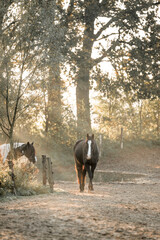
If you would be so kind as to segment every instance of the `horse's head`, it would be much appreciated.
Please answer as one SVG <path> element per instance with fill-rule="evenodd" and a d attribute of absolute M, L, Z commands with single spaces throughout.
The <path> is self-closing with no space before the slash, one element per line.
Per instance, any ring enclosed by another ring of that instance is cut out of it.
<path fill-rule="evenodd" d="M 93 136 L 89 136 L 89 134 L 87 134 L 87 137 L 85 143 L 86 152 L 85 150 L 86 154 L 86 159 L 90 160 L 92 158 L 92 154 L 94 145 L 94 134 L 91 135 Z"/>
<path fill-rule="evenodd" d="M 28 159 L 30 162 L 35 163 L 36 162 L 35 149 L 32 142 L 31 145 L 28 141 L 27 144 L 23 144 L 21 147 L 22 156 L 23 155 L 25 155 Z"/>

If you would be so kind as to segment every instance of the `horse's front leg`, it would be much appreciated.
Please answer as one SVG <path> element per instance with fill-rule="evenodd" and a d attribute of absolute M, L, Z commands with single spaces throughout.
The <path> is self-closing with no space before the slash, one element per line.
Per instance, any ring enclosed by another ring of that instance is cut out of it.
<path fill-rule="evenodd" d="M 84 164 L 82 167 L 82 187 L 84 191 L 85 184 L 86 170 Z"/>
<path fill-rule="evenodd" d="M 92 181 L 94 176 L 94 171 L 96 167 L 96 164 L 92 164 L 94 165 L 91 165 L 91 171 L 92 179 L 90 183 L 90 190 L 93 191 L 94 189 L 93 190 L 93 185 Z"/>
<path fill-rule="evenodd" d="M 88 173 L 89 178 L 89 182 L 88 189 L 89 191 L 93 191 L 93 189 L 94 191 L 92 182 L 93 176 L 90 165 L 86 163 L 85 166 L 86 169 Z"/>

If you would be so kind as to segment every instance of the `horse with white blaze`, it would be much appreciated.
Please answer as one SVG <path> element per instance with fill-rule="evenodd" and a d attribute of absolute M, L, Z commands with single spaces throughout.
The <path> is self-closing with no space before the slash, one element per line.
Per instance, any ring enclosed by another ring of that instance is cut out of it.
<path fill-rule="evenodd" d="M 84 191 L 85 182 L 86 172 L 88 172 L 89 179 L 89 183 L 88 188 L 89 190 L 93 191 L 93 184 L 92 182 L 94 174 L 94 171 L 97 165 L 99 158 L 99 153 L 98 148 L 96 142 L 94 138 L 94 134 L 91 135 L 93 136 L 89 136 L 87 133 L 87 137 L 86 140 L 81 140 L 77 141 L 74 147 L 74 148 L 75 168 L 77 173 L 78 181 L 80 189 L 80 193 Z"/>

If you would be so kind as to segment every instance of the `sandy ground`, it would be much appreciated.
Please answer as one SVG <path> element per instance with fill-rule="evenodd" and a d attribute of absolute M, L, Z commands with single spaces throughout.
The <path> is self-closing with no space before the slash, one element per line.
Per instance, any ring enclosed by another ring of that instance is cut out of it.
<path fill-rule="evenodd" d="M 0 239 L 4 240 L 8 239 L 25 240 L 33 240 L 31 239 L 41 240 L 53 239 L 60 240 L 79 239 L 83 240 L 90 239 L 118 240 L 116 239 L 137 240 L 141 239 L 152 240 L 156 240 L 160 239 L 160 165 L 159 157 L 154 157 L 151 155 L 145 160 L 146 164 L 143 168 L 141 162 L 141 169 L 135 164 L 135 160 L 130 158 L 130 164 L 123 163 L 121 166 L 117 164 L 113 166 L 113 161 L 108 170 L 130 171 L 136 173 L 140 171 L 146 174 L 139 178 L 134 178 L 118 181 L 95 182 L 94 187 L 94 192 L 88 192 L 87 185 L 84 193 L 79 192 L 77 183 L 72 181 L 55 181 L 55 189 L 54 193 L 50 194 L 27 197 L 13 197 L 0 202 Z M 100 163 L 99 169 L 103 166 Z"/>
<path fill-rule="evenodd" d="M 19 240 L 44 239 L 85 239 L 125 239 L 129 240 L 148 239 L 160 239 L 160 187 L 159 183 L 114 183 L 102 184 L 98 183 L 93 187 L 95 188 L 94 193 L 90 193 L 86 190 L 83 194 L 78 192 L 76 183 L 66 182 L 60 182 L 55 185 L 55 192 L 52 194 L 27 197 L 21 197 L 5 202 L 0 203 L 0 239 L 15 239 Z"/>

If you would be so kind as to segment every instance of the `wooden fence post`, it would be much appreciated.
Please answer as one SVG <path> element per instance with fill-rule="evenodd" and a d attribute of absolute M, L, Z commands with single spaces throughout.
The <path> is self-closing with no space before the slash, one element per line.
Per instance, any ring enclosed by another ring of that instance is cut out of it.
<path fill-rule="evenodd" d="M 102 155 L 102 134 L 100 134 L 99 139 L 99 157 L 103 156 Z"/>
<path fill-rule="evenodd" d="M 43 178 L 43 185 L 46 185 L 47 181 L 47 163 L 46 156 L 44 155 L 42 155 L 42 164 Z"/>
<path fill-rule="evenodd" d="M 47 156 L 48 170 L 48 180 L 50 187 L 50 192 L 53 193 L 53 187 L 54 183 L 53 176 L 53 171 L 51 159 L 48 157 Z"/>
<path fill-rule="evenodd" d="M 121 127 L 121 139 L 120 144 L 122 150 L 123 148 L 123 127 Z"/>

